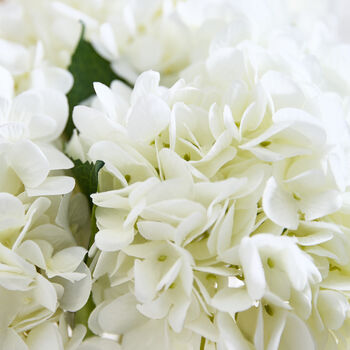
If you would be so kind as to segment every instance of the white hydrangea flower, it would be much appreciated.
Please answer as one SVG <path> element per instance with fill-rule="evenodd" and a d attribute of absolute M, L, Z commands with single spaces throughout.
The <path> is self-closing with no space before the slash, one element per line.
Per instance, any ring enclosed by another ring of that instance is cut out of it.
<path fill-rule="evenodd" d="M 89 296 L 91 288 L 91 281 L 90 272 L 83 260 L 87 250 L 77 246 L 70 228 L 66 229 L 56 223 L 63 215 L 62 209 L 60 209 L 58 196 L 52 198 L 42 197 L 33 199 L 24 193 L 17 197 L 9 193 L 1 192 L 0 197 L 1 216 L 0 221 L 0 256 L 1 268 L 0 279 L 1 307 L 2 311 L 0 319 L 2 348 L 9 348 L 15 344 L 22 344 L 24 334 L 54 316 L 58 310 L 62 310 L 74 312 L 84 306 Z"/>
<path fill-rule="evenodd" d="M 30 4 L 28 2 L 20 0 L 6 0 L 1 2 L 0 7 L 0 33 L 1 39 L 0 50 L 8 50 L 7 55 L 0 60 L 1 64 L 3 64 L 2 60 L 6 60 L 10 67 L 14 69 L 14 73 L 23 73 L 32 64 L 31 59 L 36 56 L 36 63 L 38 63 L 38 54 L 32 55 L 38 43 L 41 47 L 40 54 L 44 51 L 50 66 L 65 67 L 69 64 L 71 55 L 79 38 L 81 27 L 78 21 L 73 21 L 60 14 L 55 10 L 53 5 L 54 1 L 37 0 Z M 61 70 L 63 75 L 68 73 Z M 61 72 L 58 69 L 54 72 Z"/>
<path fill-rule="evenodd" d="M 3 68 L 0 68 L 1 73 L 6 79 L 3 88 L 4 92 L 0 97 L 0 157 L 1 167 L 0 190 L 17 195 L 25 189 L 30 196 L 51 195 L 70 193 L 74 186 L 74 180 L 66 176 L 52 176 L 54 171 L 71 168 L 74 164 L 53 144 L 63 131 L 68 115 L 68 109 L 66 97 L 59 91 L 52 89 L 34 89 L 28 90 L 14 97 L 14 82 L 10 73 Z"/>
<path fill-rule="evenodd" d="M 33 350 L 44 348 L 79 350 L 112 349 L 277 349 L 292 348 L 315 349 L 347 349 L 349 345 L 349 226 L 349 129 L 346 121 L 348 84 L 347 71 L 348 46 L 337 43 L 330 25 L 316 22 L 324 13 L 327 1 L 308 1 L 315 12 L 309 24 L 298 11 L 299 2 L 275 2 L 215 0 L 164 1 L 159 0 L 110 2 L 92 0 L 28 1 L 14 0 L 0 3 L 0 274 L 0 347 Z M 85 23 L 88 37 L 99 51 L 113 63 L 115 69 L 133 81 L 136 73 L 151 68 L 161 72 L 148 71 L 138 76 L 133 91 L 120 82 L 113 82 L 110 88 L 97 82 L 94 86 L 96 95 L 90 106 L 76 106 L 73 117 L 77 129 L 67 147 L 69 154 L 84 161 L 104 160 L 105 165 L 99 174 L 99 193 L 93 194 L 98 230 L 90 252 L 95 308 L 89 319 L 89 328 L 99 336 L 83 341 L 85 328 L 77 325 L 70 336 L 61 310 L 75 312 L 87 302 L 92 283 L 89 270 L 83 261 L 87 244 L 85 202 L 76 195 L 70 203 L 74 181 L 60 172 L 71 167 L 73 163 L 61 153 L 57 140 L 67 120 L 67 104 L 64 96 L 73 84 L 70 74 L 57 66 L 66 67 L 81 29 L 79 19 Z M 103 338 L 106 332 L 119 337 L 117 342 Z M 184 67 L 178 82 L 169 85 Z M 161 77 L 170 87 L 160 86 Z"/>
<path fill-rule="evenodd" d="M 2 338 L 0 341 L 2 341 L 1 345 L 5 348 L 9 348 L 14 345 L 16 350 L 38 350 L 46 348 L 57 350 L 98 350 L 102 348 L 109 350 L 119 350 L 120 346 L 114 341 L 107 339 L 96 337 L 83 341 L 83 339 L 86 333 L 86 328 L 80 324 L 75 327 L 69 335 L 68 324 L 63 313 L 55 318 L 58 320 L 53 320 L 47 321 L 37 326 L 30 330 L 24 339 L 19 338 Z"/>
<path fill-rule="evenodd" d="M 237 22 L 232 19 L 210 40 L 208 57 L 201 58 L 182 73 L 183 78 L 169 88 L 159 86 L 160 76 L 151 70 L 140 75 L 132 91 L 119 82 L 113 82 L 111 88 L 95 83 L 96 96 L 90 107 L 80 106 L 75 109 L 73 118 L 80 135 L 75 133 L 68 146 L 69 152 L 84 160 L 103 160 L 106 166 L 100 171 L 99 192 L 92 196 L 96 209 L 98 232 L 90 254 L 94 259 L 91 267 L 96 280 L 93 291 L 96 308 L 89 319 L 89 326 L 95 334 L 109 333 L 123 335 L 121 343 L 127 350 L 140 345 L 139 340 L 156 325 L 166 333 L 161 348 L 174 348 L 187 337 L 187 349 L 229 349 L 233 347 L 241 349 L 320 348 L 330 349 L 336 344 L 346 349 L 348 340 L 346 334 L 349 307 L 347 283 L 349 260 L 346 253 L 348 225 L 342 213 L 347 211 L 349 134 L 342 97 L 332 92 L 329 85 L 320 85 L 325 73 L 315 71 L 307 62 L 310 57 L 293 30 L 287 27 L 280 33 L 281 23 L 273 20 L 274 7 L 261 13 L 251 12 L 250 4 L 239 7 L 248 20 L 240 25 L 240 36 L 235 30 Z M 151 341 L 142 348 L 156 347 Z M 125 315 L 116 321 L 114 314 Z"/>

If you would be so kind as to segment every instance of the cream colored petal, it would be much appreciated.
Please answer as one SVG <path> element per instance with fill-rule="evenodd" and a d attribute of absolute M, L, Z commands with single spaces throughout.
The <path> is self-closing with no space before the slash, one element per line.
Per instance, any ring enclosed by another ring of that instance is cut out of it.
<path fill-rule="evenodd" d="M 291 194 L 281 189 L 274 178 L 273 176 L 267 181 L 263 196 L 263 208 L 268 218 L 277 224 L 283 227 L 291 229 L 296 229 L 298 225 L 298 208 L 295 200 Z"/>
<path fill-rule="evenodd" d="M 8 193 L 0 193 L 0 231 L 5 230 L 11 228 L 18 228 L 24 225 L 24 219 L 25 221 L 24 213 L 24 207 L 21 201 L 16 197 Z"/>
<path fill-rule="evenodd" d="M 55 324 L 50 322 L 46 322 L 30 331 L 28 336 L 26 342 L 30 350 L 40 350 L 45 349 L 60 350 L 64 350 L 63 342 L 59 333 L 58 328 Z"/>
<path fill-rule="evenodd" d="M 87 266 L 82 262 L 75 271 L 84 275 L 82 279 L 73 282 L 63 278 L 59 277 L 53 278 L 53 281 L 62 285 L 64 289 L 64 293 L 60 300 L 60 307 L 67 311 L 75 312 L 81 309 L 86 303 L 90 295 L 91 288 L 92 284 L 91 278 L 90 271 Z"/>
<path fill-rule="evenodd" d="M 136 306 L 137 301 L 133 295 L 129 293 L 119 297 L 108 303 L 100 311 L 98 317 L 98 321 L 102 329 L 106 332 L 114 334 L 123 334 L 134 329 L 145 322 L 146 318 L 137 311 Z M 118 315 L 118 317 L 114 316 Z"/>
<path fill-rule="evenodd" d="M 306 324 L 295 315 L 290 312 L 287 317 L 286 325 L 281 338 L 280 347 L 282 349 L 294 348 L 296 349 L 315 350 L 316 346 L 315 342 Z"/>
<path fill-rule="evenodd" d="M 128 136 L 135 141 L 144 142 L 148 143 L 152 141 L 168 126 L 170 119 L 170 108 L 162 99 L 154 95 L 148 95 L 138 100 L 136 104 L 132 108 L 127 123 Z"/>
<path fill-rule="evenodd" d="M 49 172 L 49 163 L 47 159 L 39 147 L 30 141 L 26 140 L 15 143 L 11 148 L 10 155 L 10 159 L 11 165 L 13 169 L 26 187 L 36 187 L 43 183 L 47 176 Z"/>
<path fill-rule="evenodd" d="M 34 291 L 35 298 L 37 303 L 44 306 L 52 312 L 55 312 L 56 309 L 58 304 L 57 303 L 57 296 L 56 291 L 53 285 L 45 278 L 39 274 L 36 277 L 36 287 Z"/>
<path fill-rule="evenodd" d="M 244 288 L 233 289 L 229 288 L 223 288 L 216 293 L 212 299 L 211 304 L 212 306 L 221 311 L 226 312 L 232 314 L 246 310 L 253 306 L 255 302 L 249 295 L 246 289 Z"/>
<path fill-rule="evenodd" d="M 263 297 L 265 290 L 267 286 L 265 278 L 265 275 L 261 259 L 257 248 L 254 244 L 253 241 L 246 237 L 242 239 L 242 241 L 239 250 L 239 255 L 249 296 L 254 300 L 259 300 Z"/>
<path fill-rule="evenodd" d="M 45 196 L 66 194 L 72 191 L 75 185 L 75 181 L 74 178 L 67 176 L 50 176 L 38 186 L 34 187 L 27 187 L 27 194 L 31 197 L 36 196 L 40 196 L 47 195 Z"/>

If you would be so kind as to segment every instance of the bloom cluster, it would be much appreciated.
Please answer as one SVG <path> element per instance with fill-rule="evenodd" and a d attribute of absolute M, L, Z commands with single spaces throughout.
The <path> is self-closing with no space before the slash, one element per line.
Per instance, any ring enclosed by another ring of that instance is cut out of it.
<path fill-rule="evenodd" d="M 335 21 L 326 15 L 327 1 L 307 1 L 299 9 L 297 1 L 175 0 L 120 1 L 80 0 L 4 0 L 0 6 L 0 348 L 22 350 L 56 349 L 77 350 L 174 350 L 287 349 L 349 349 L 350 313 L 350 189 L 349 69 L 350 47 L 337 41 Z M 92 97 L 77 106 L 69 106 L 66 95 L 76 83 L 67 68 L 82 31 L 80 21 L 84 23 L 87 38 L 94 47 L 131 86 L 117 79 L 108 86 L 96 80 Z M 96 192 L 91 194 L 92 206 L 75 185 L 71 170 L 76 159 L 93 164 L 102 161 Z M 71 110 L 75 129 L 70 140 L 61 137 Z"/>
<path fill-rule="evenodd" d="M 64 174 L 64 170 L 73 167 L 73 163 L 62 151 L 61 135 L 68 119 L 68 105 L 66 95 L 74 83 L 71 74 L 46 57 L 43 37 L 38 37 L 26 29 L 34 24 L 27 19 L 20 23 L 29 26 L 20 30 L 15 26 L 17 19 L 31 15 L 19 7 L 19 3 L 4 2 L 0 4 L 1 27 L 0 52 L 0 232 L 0 303 L 1 307 L 0 330 L 0 349 L 31 350 L 49 348 L 82 349 L 86 346 L 100 348 L 94 339 L 81 345 L 86 331 L 85 327 L 78 325 L 71 335 L 66 321 L 68 312 L 75 312 L 85 306 L 91 290 L 91 273 L 84 261 L 87 250 L 78 244 L 82 235 L 87 234 L 85 224 L 89 219 L 87 201 L 80 193 L 72 194 L 75 182 L 73 178 Z M 108 340 L 101 340 L 111 349 L 117 349 L 117 344 L 108 345 Z M 45 20 L 45 14 L 41 8 L 40 18 Z M 21 33 L 28 38 L 10 36 Z M 7 35 L 2 30 L 16 29 Z"/>
<path fill-rule="evenodd" d="M 74 185 L 74 179 L 60 174 L 61 170 L 72 166 L 71 162 L 53 143 L 62 130 L 68 109 L 65 96 L 54 90 L 29 90 L 13 98 L 11 89 L 12 75 L 1 67 L 3 88 L 8 80 L 9 85 L 8 94 L 0 96 L 1 106 L 0 112 L 1 178 L 0 206 L 1 210 L 0 227 L 0 253 L 1 271 L 0 275 L 1 331 L 1 340 L 2 348 L 7 349 L 13 346 L 17 349 L 28 349 L 20 335 L 53 317 L 59 317 L 61 308 L 68 311 L 76 311 L 84 305 L 89 294 L 91 286 L 90 272 L 83 262 L 86 249 L 77 246 L 68 222 L 68 201 Z"/>
<path fill-rule="evenodd" d="M 327 67 L 300 45 L 299 39 L 288 27 L 283 31 L 275 28 L 269 12 L 259 28 L 255 18 L 239 11 L 228 24 L 221 29 L 210 43 L 208 57 L 193 63 L 181 74 L 182 78 L 169 88 L 159 86 L 160 76 L 151 70 L 140 75 L 133 90 L 116 81 L 109 87 L 95 83 L 96 98 L 90 106 L 75 107 L 73 118 L 79 133 L 74 135 L 67 149 L 81 159 L 104 160 L 105 166 L 100 174 L 99 193 L 92 195 L 99 230 L 90 253 L 95 258 L 91 265 L 94 279 L 93 296 L 97 306 L 89 320 L 89 327 L 97 334 L 110 333 L 122 335 L 123 349 L 205 349 L 324 348 L 347 348 L 348 314 L 349 227 L 346 220 L 348 201 L 350 136 L 342 96 L 329 87 Z"/>

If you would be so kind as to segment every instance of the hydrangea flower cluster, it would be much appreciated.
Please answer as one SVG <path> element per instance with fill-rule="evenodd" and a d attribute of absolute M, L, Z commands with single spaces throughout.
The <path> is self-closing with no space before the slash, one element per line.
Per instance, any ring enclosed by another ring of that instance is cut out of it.
<path fill-rule="evenodd" d="M 31 350 L 47 349 L 68 350 L 219 350 L 350 349 L 350 311 L 350 131 L 349 126 L 350 46 L 337 41 L 336 20 L 327 14 L 328 1 L 299 1 L 173 0 L 121 1 L 81 0 L 5 0 L 0 5 L 0 349 Z M 94 82 L 94 95 L 73 107 L 68 93 L 79 90 L 80 76 L 69 66 L 81 33 L 81 20 L 84 24 L 89 53 L 94 48 L 128 84 L 116 79 L 109 84 Z M 62 135 L 70 117 L 75 125 L 74 133 Z"/>
<path fill-rule="evenodd" d="M 0 99 L 0 137 L 1 151 L 0 206 L 1 210 L 0 227 L 0 249 L 1 275 L 0 279 L 1 329 L 0 343 L 2 349 L 29 349 L 21 336 L 51 318 L 59 318 L 62 310 L 77 311 L 86 303 L 91 287 L 90 271 L 83 261 L 86 249 L 77 246 L 68 221 L 68 207 L 70 194 L 74 186 L 74 179 L 61 174 L 63 170 L 72 167 L 73 163 L 56 147 L 55 142 L 63 130 L 68 114 L 66 97 L 60 91 L 53 89 L 30 89 L 14 97 L 12 74 L 0 66 L 2 92 Z"/>

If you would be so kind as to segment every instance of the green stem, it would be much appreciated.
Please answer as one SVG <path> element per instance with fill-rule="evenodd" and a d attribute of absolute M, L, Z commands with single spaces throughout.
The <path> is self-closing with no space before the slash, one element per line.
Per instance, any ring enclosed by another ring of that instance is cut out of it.
<path fill-rule="evenodd" d="M 96 219 L 95 215 L 96 209 L 96 205 L 93 204 L 92 206 L 91 215 L 91 224 L 90 222 L 91 231 L 89 240 L 88 247 L 87 249 L 89 250 L 94 242 L 95 236 L 98 231 L 98 229 L 96 223 Z M 90 266 L 91 260 L 88 256 L 88 254 L 86 254 L 84 261 L 87 265 L 88 266 Z"/>
<path fill-rule="evenodd" d="M 200 350 L 204 350 L 205 344 L 205 338 L 203 337 L 201 337 Z"/>

